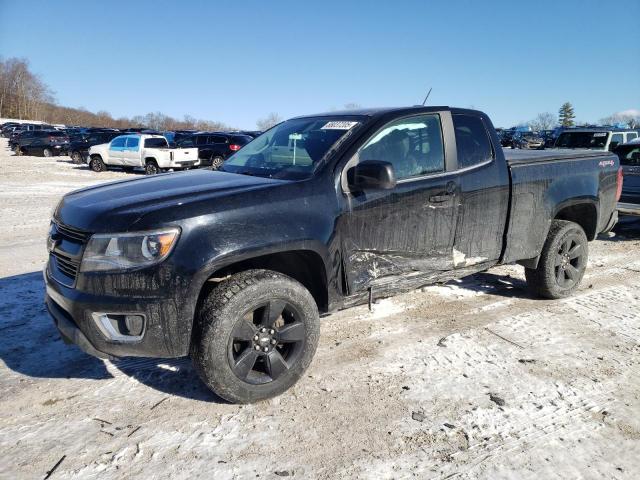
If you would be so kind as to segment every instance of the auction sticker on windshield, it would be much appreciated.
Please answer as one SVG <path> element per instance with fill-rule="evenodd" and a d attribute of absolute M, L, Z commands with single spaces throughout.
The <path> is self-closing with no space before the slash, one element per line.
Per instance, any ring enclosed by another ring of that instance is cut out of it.
<path fill-rule="evenodd" d="M 360 122 L 354 121 L 330 121 L 320 128 L 323 129 L 347 130 L 352 128 Z"/>

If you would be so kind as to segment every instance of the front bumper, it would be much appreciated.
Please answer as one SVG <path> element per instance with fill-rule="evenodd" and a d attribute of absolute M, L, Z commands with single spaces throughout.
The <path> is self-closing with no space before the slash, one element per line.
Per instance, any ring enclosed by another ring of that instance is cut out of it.
<path fill-rule="evenodd" d="M 104 288 L 92 288 L 91 291 L 99 291 L 104 293 L 95 294 L 63 285 L 51 277 L 47 267 L 44 271 L 46 289 L 45 302 L 48 311 L 65 342 L 75 344 L 88 354 L 101 358 L 113 358 L 130 356 L 164 358 L 182 357 L 188 354 L 193 320 L 193 306 L 186 298 L 185 292 L 166 284 L 166 292 L 174 292 L 174 298 L 168 298 L 140 291 L 124 296 Z M 101 312 L 117 315 L 139 315 L 145 318 L 144 333 L 140 339 L 129 341 L 114 340 L 107 337 L 97 324 L 93 313 Z M 119 278 L 103 276 L 104 283 L 119 282 Z M 139 279 L 130 279 L 133 283 Z"/>
<path fill-rule="evenodd" d="M 617 203 L 617 209 L 620 214 L 629 215 L 640 216 L 640 204 L 628 203 L 622 202 Z"/>

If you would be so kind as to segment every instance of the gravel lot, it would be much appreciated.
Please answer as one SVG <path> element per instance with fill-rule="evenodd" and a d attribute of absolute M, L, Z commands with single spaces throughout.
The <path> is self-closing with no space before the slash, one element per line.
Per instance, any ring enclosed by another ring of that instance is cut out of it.
<path fill-rule="evenodd" d="M 626 221 L 614 233 L 591 244 L 591 258 L 584 284 L 574 297 L 560 301 L 542 301 L 527 296 L 521 267 L 500 267 L 459 282 L 424 289 L 378 302 L 372 312 L 360 306 L 323 319 L 321 345 L 307 376 L 287 394 L 271 401 L 245 406 L 229 405 L 214 397 L 199 380 L 187 360 L 124 359 L 112 362 L 93 359 L 74 347 L 64 345 L 44 310 L 41 270 L 46 258 L 45 239 L 50 213 L 62 194 L 80 187 L 117 178 L 139 176 L 115 171 L 96 174 L 66 158 L 14 157 L 2 139 L 0 145 L 0 222 L 0 387 L 0 478 L 42 478 L 57 464 L 50 478 L 188 478 L 391 478 L 637 478 L 640 467 L 640 222 Z"/>

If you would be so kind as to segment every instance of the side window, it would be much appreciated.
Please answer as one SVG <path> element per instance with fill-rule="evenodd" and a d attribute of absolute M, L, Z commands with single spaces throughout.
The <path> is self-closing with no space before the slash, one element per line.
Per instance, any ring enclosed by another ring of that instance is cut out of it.
<path fill-rule="evenodd" d="M 375 160 L 388 162 L 393 165 L 397 179 L 404 179 L 444 171 L 444 153 L 440 119 L 435 113 L 396 120 L 390 123 L 372 137 L 361 149 L 359 153 L 359 161 Z"/>
<path fill-rule="evenodd" d="M 627 139 L 626 141 L 628 142 L 638 137 L 638 134 L 635 132 L 631 132 L 627 133 Z"/>
<path fill-rule="evenodd" d="M 227 141 L 226 137 L 225 137 L 217 135 L 215 136 L 211 136 L 210 139 L 210 143 L 219 144 L 223 144 L 227 143 Z"/>
<path fill-rule="evenodd" d="M 127 137 L 126 146 L 128 149 L 132 149 L 137 151 L 139 146 L 139 137 Z"/>
<path fill-rule="evenodd" d="M 632 167 L 640 167 L 640 147 L 636 147 L 631 149 L 625 154 L 621 156 L 620 160 L 620 164 Z"/>
<path fill-rule="evenodd" d="M 624 143 L 623 137 L 623 133 L 615 133 L 611 135 L 611 138 L 609 148 L 610 150 L 617 146 L 618 145 Z"/>
<path fill-rule="evenodd" d="M 125 141 L 127 137 L 117 137 L 111 142 L 110 147 L 111 149 L 116 148 L 121 148 L 125 146 Z"/>
<path fill-rule="evenodd" d="M 473 166 L 489 160 L 493 158 L 493 152 L 485 126 L 480 117 L 463 114 L 454 114 L 453 119 L 457 149 L 458 165 L 460 169 Z"/>
<path fill-rule="evenodd" d="M 196 145 L 200 146 L 201 145 L 205 145 L 208 143 L 207 139 L 209 138 L 205 135 L 201 135 L 196 137 Z"/>

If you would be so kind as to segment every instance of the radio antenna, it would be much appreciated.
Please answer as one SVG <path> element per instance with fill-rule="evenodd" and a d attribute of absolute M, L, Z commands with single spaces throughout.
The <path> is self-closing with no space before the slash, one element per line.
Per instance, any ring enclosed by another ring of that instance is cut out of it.
<path fill-rule="evenodd" d="M 423 102 L 422 101 L 422 106 L 426 106 L 425 105 L 430 94 L 432 90 L 432 88 L 430 88 Z"/>

